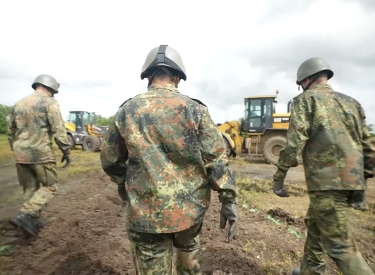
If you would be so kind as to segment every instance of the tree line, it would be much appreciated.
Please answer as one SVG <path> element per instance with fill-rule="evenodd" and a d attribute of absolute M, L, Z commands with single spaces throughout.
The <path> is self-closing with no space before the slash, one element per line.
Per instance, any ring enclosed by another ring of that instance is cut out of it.
<path fill-rule="evenodd" d="M 11 106 L 7 106 L 2 104 L 0 104 L 0 134 L 6 134 L 7 119 L 9 115 L 11 110 Z M 107 117 L 99 117 L 97 120 L 97 124 L 100 125 L 105 126 L 109 126 L 112 121 L 113 121 L 114 115 Z M 370 131 L 372 136 L 375 137 L 375 124 L 369 124 L 367 125 Z M 240 124 L 243 120 L 243 118 L 240 118 L 239 120 Z"/>
<path fill-rule="evenodd" d="M 0 104 L 0 134 L 6 134 L 7 122 L 7 120 L 11 111 L 12 106 L 8 106 L 6 105 Z M 104 126 L 109 126 L 109 124 L 113 121 L 114 115 L 113 115 L 109 117 L 101 117 L 98 119 L 97 120 L 97 124 Z"/>

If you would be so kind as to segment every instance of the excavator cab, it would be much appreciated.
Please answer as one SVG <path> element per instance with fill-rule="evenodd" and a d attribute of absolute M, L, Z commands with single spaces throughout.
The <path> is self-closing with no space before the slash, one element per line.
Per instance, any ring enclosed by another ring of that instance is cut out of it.
<path fill-rule="evenodd" d="M 77 133 L 88 131 L 88 126 L 96 124 L 96 117 L 95 113 L 93 113 L 82 111 L 70 111 L 68 121 L 75 124 Z"/>
<path fill-rule="evenodd" d="M 67 130 L 68 138 L 71 145 L 71 150 L 77 145 L 82 145 L 84 151 L 100 151 L 102 147 L 103 143 L 103 136 L 107 130 L 107 126 L 100 126 L 96 125 L 98 116 L 94 112 L 78 111 L 70 111 L 68 121 L 64 123 Z"/>
<path fill-rule="evenodd" d="M 223 136 L 226 147 L 226 153 L 228 157 L 235 156 L 244 152 L 250 155 L 263 155 L 266 160 L 270 163 L 275 163 L 278 161 L 280 150 L 286 146 L 286 135 L 289 124 L 290 113 L 276 113 L 275 109 L 277 102 L 277 98 L 278 90 L 275 95 L 255 96 L 245 97 L 244 101 L 245 109 L 245 115 L 241 122 L 235 121 L 228 121 L 223 124 L 218 125 L 219 129 Z M 290 109 L 290 103 L 288 108 Z"/>
<path fill-rule="evenodd" d="M 287 131 L 289 127 L 290 112 L 292 105 L 292 100 L 288 104 L 288 109 L 287 113 L 277 113 L 276 109 L 278 89 L 275 95 L 255 96 L 245 97 L 244 101 L 245 109 L 245 114 L 243 119 L 239 120 L 227 121 L 217 124 L 219 130 L 222 134 L 225 143 L 226 155 L 229 157 L 245 153 L 248 155 L 258 156 L 262 155 L 267 162 L 275 164 L 278 160 L 281 148 L 285 148 L 287 141 Z"/>
<path fill-rule="evenodd" d="M 275 109 L 277 102 L 277 97 L 278 91 L 276 91 L 276 95 L 257 96 L 249 97 L 245 97 L 244 101 L 245 105 L 245 115 L 241 125 L 241 132 L 251 134 L 264 134 L 267 130 L 274 129 L 287 129 L 289 125 L 289 118 L 290 116 L 289 111 L 291 102 L 289 102 L 288 107 L 288 113 L 276 113 Z"/>
<path fill-rule="evenodd" d="M 244 119 L 241 126 L 241 131 L 247 133 L 262 133 L 268 128 L 272 128 L 273 122 L 273 116 L 275 109 L 274 102 L 276 102 L 276 96 L 264 96 L 260 97 L 256 97 L 247 97 L 244 99 L 245 107 L 245 114 Z"/>

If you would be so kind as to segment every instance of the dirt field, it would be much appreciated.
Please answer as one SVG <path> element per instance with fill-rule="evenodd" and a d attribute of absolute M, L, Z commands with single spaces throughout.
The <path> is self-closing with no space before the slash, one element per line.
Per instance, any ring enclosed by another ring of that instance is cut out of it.
<path fill-rule="evenodd" d="M 114 185 L 100 169 L 99 154 L 75 150 L 72 154 L 73 164 L 67 169 L 60 169 L 61 181 L 59 193 L 43 213 L 48 222 L 35 241 L 26 241 L 19 237 L 20 233 L 8 226 L 8 219 L 16 214 L 22 201 L 21 188 L 18 184 L 14 163 L 10 157 L 2 157 L 0 163 L 0 256 L 0 275 L 20 274 L 24 275 L 123 274 L 134 274 L 132 262 L 119 198 Z M 219 216 L 220 206 L 215 192 L 212 193 L 212 202 L 206 217 L 202 235 L 202 263 L 204 274 L 260 275 L 265 274 L 291 274 L 291 270 L 298 265 L 301 258 L 306 233 L 303 219 L 308 203 L 305 190 L 303 170 L 298 167 L 290 171 L 287 178 L 292 196 L 286 199 L 277 197 L 271 192 L 270 179 L 275 170 L 274 166 L 258 163 L 251 163 L 241 158 L 231 162 L 231 166 L 237 173 L 240 196 L 238 206 L 240 218 L 236 238 L 232 243 L 225 243 L 225 232 L 219 229 Z M 374 224 L 375 182 L 371 180 L 368 198 L 368 211 L 351 211 L 354 233 L 360 250 L 375 271 L 375 243 Z M 329 264 L 327 274 L 339 274 L 335 269 L 335 265 L 327 258 Z M 223 273 L 213 272 L 219 270 Z M 58 157 L 62 156 L 57 152 Z"/>

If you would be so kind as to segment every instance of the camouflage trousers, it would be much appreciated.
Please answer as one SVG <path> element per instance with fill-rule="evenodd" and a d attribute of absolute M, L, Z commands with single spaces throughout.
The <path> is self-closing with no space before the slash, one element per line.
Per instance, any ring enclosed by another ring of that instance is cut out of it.
<path fill-rule="evenodd" d="M 374 273 L 358 250 L 351 234 L 347 213 L 349 209 L 349 202 L 350 191 L 317 191 L 315 192 L 309 192 L 310 202 L 309 208 L 305 219 L 305 223 L 308 229 L 308 233 L 304 249 L 304 254 L 301 266 L 301 274 L 306 275 L 324 274 L 326 267 L 324 259 L 326 252 L 332 260 L 336 263 L 343 275 L 373 275 Z"/>
<path fill-rule="evenodd" d="M 40 212 L 55 195 L 57 193 L 58 187 L 59 182 L 55 163 L 33 164 L 21 164 L 17 163 L 16 165 L 19 183 L 23 187 L 24 195 L 24 203 L 19 211 L 30 214 L 34 218 L 39 218 Z"/>
<path fill-rule="evenodd" d="M 153 234 L 136 232 L 132 230 L 128 229 L 128 237 L 131 242 L 131 246 L 134 264 L 136 271 L 136 275 L 174 275 L 176 274 L 173 268 L 173 245 L 177 250 L 177 260 L 176 267 L 177 275 L 201 275 L 200 265 L 198 259 L 198 255 L 200 251 L 200 236 L 199 236 L 202 226 L 202 222 L 186 230 L 180 232 L 172 233 Z"/>

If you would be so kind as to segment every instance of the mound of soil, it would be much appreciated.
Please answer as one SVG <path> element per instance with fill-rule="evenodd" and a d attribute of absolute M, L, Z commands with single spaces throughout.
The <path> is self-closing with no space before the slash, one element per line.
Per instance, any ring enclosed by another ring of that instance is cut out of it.
<path fill-rule="evenodd" d="M 294 217 L 289 214 L 289 213 L 282 209 L 277 207 L 278 208 L 272 209 L 271 209 L 266 213 L 268 214 L 275 218 L 279 218 L 285 221 L 287 224 L 292 225 L 304 226 L 304 221 L 303 217 Z"/>

